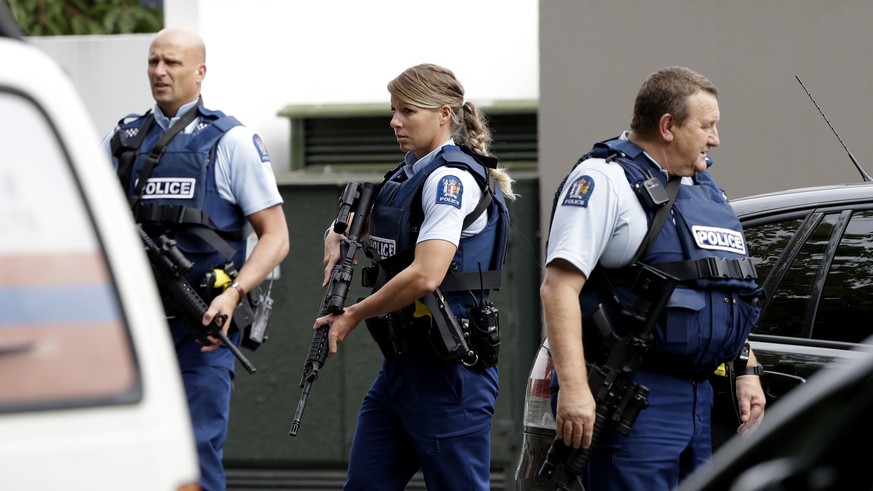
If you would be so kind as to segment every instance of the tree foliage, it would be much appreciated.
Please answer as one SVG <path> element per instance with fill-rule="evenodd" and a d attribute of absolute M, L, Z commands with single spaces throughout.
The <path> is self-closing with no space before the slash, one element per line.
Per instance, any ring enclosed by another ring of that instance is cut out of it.
<path fill-rule="evenodd" d="M 84 35 L 157 32 L 163 27 L 163 15 L 158 9 L 140 4 L 137 0 L 0 0 L 7 3 L 13 16 L 27 36 L 74 35 Z"/>

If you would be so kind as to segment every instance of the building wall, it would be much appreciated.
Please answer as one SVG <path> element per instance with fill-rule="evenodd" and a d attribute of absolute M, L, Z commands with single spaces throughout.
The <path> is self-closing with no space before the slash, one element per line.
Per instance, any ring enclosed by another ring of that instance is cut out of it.
<path fill-rule="evenodd" d="M 722 145 L 713 151 L 712 173 L 731 198 L 794 187 L 862 180 L 860 174 L 794 76 L 799 76 L 850 150 L 870 173 L 873 169 L 873 143 L 867 118 L 873 103 L 873 43 L 870 32 L 873 3 L 856 0 L 737 0 L 728 2 L 681 0 L 641 1 L 545 0 L 540 2 L 540 92 L 539 133 L 541 191 L 544 221 L 548 216 L 555 187 L 579 156 L 588 150 L 593 142 L 615 136 L 629 126 L 635 94 L 646 75 L 667 65 L 684 65 L 703 73 L 719 87 L 721 120 L 718 125 Z"/>
<path fill-rule="evenodd" d="M 203 89 L 206 103 L 226 110 L 262 133 L 281 179 L 289 164 L 290 146 L 288 121 L 276 114 L 286 105 L 386 101 L 385 83 L 407 66 L 424 61 L 442 63 L 457 71 L 471 100 L 539 99 L 542 218 L 546 220 L 555 186 L 572 164 L 594 141 L 616 135 L 628 126 L 635 94 L 644 77 L 662 65 L 685 64 L 708 76 L 721 90 L 721 146 L 713 152 L 713 174 L 731 198 L 787 188 L 861 179 L 844 149 L 794 77 L 799 75 L 857 161 L 873 170 L 873 140 L 866 137 L 865 115 L 873 92 L 873 47 L 869 32 L 873 3 L 850 0 L 789 0 L 714 2 L 664 0 L 660 2 L 568 0 L 484 0 L 473 3 L 451 0 L 441 3 L 441 16 L 428 4 L 390 0 L 374 4 L 345 0 L 334 2 L 290 2 L 279 0 L 166 0 L 166 24 L 189 26 L 201 32 L 208 45 L 208 75 Z M 152 105 L 144 67 L 150 34 L 102 38 L 89 37 L 31 38 L 62 63 L 83 95 L 97 127 L 108 131 L 123 114 L 143 111 Z"/>
<path fill-rule="evenodd" d="M 438 63 L 452 69 L 465 87 L 467 99 L 476 103 L 502 99 L 534 99 L 538 98 L 537 0 L 444 0 L 436 10 L 433 3 L 386 0 L 375 2 L 340 0 L 325 2 L 275 0 L 164 0 L 165 26 L 184 26 L 199 31 L 207 44 L 207 75 L 202 89 L 206 106 L 220 109 L 260 132 L 271 155 L 274 168 L 280 174 L 289 168 L 290 145 L 289 122 L 277 113 L 288 104 L 383 103 L 388 106 L 387 82 L 411 65 L 427 62 Z M 98 129 L 108 131 L 127 113 L 142 113 L 153 104 L 146 75 L 148 48 L 152 34 L 121 36 L 74 36 L 29 38 L 63 64 L 81 93 Z"/>

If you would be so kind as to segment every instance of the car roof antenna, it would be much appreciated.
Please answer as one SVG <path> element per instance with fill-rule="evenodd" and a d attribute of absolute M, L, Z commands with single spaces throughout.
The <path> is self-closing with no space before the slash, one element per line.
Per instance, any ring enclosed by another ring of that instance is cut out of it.
<path fill-rule="evenodd" d="M 848 154 L 851 160 L 861 174 L 864 181 L 869 182 L 873 181 L 870 175 L 867 174 L 844 143 L 821 109 L 803 83 L 799 77 L 796 74 L 795 77 L 826 122 L 841 144 Z"/>

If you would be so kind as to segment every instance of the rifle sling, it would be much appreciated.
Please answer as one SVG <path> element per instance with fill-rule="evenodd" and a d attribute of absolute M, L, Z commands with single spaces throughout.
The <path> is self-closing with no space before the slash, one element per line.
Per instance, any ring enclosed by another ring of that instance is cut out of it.
<path fill-rule="evenodd" d="M 670 200 L 662 206 L 657 212 L 645 237 L 631 262 L 632 265 L 637 263 L 648 250 L 650 246 L 654 243 L 668 216 L 674 204 L 681 178 L 674 176 L 668 180 L 666 190 Z"/>
<path fill-rule="evenodd" d="M 598 265 L 592 273 L 592 276 L 599 273 L 599 278 L 612 294 L 613 298 L 617 299 L 613 278 L 622 284 L 625 277 L 631 279 L 636 277 L 635 267 L 656 239 L 662 228 L 673 206 L 677 194 L 681 179 L 680 177 L 673 177 L 668 180 L 666 188 L 669 199 L 656 213 L 653 219 L 648 231 L 630 264 L 626 267 L 613 270 L 607 275 L 605 268 Z"/>

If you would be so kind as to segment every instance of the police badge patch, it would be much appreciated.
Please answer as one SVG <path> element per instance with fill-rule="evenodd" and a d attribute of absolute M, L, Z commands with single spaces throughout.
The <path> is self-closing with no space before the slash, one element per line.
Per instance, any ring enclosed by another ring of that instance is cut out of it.
<path fill-rule="evenodd" d="M 595 184 L 593 180 L 590 176 L 584 175 L 572 183 L 561 205 L 566 205 L 586 207 L 593 192 Z"/>
<path fill-rule="evenodd" d="M 253 143 L 261 159 L 262 163 L 271 161 L 266 147 L 261 138 L 257 133 L 253 137 Z"/>
<path fill-rule="evenodd" d="M 448 204 L 460 209 L 463 190 L 463 187 L 460 179 L 452 175 L 448 175 L 443 177 L 442 177 L 438 184 L 436 196 L 436 204 Z"/>

